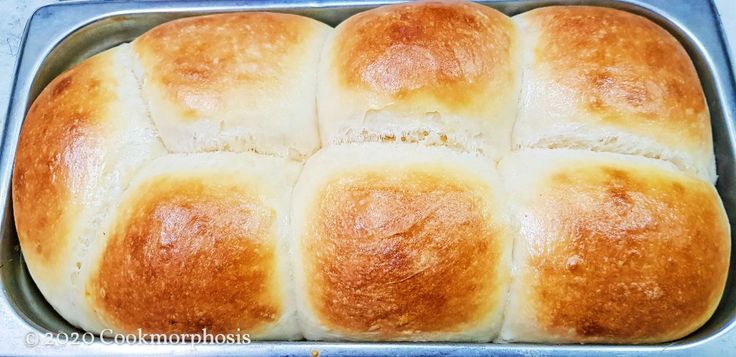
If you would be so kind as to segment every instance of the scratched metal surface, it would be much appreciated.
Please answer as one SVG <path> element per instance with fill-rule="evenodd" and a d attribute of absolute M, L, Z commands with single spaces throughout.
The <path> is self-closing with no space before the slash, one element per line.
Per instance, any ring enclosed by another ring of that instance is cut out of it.
<path fill-rule="evenodd" d="M 9 94 L 13 78 L 13 72 L 23 31 L 25 24 L 35 9 L 43 5 L 53 2 L 49 0 L 0 0 L 0 37 L 0 107 L 4 111 L 7 107 Z"/>

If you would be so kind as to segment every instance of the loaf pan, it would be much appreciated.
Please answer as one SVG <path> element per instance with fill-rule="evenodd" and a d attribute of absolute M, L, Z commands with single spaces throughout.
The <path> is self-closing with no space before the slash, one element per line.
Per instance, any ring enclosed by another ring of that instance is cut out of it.
<path fill-rule="evenodd" d="M 667 344 L 651 345 L 561 345 L 515 344 L 413 343 L 329 343 L 308 341 L 292 342 L 255 342 L 246 345 L 186 344 L 113 344 L 87 336 L 64 321 L 46 302 L 35 286 L 23 261 L 14 225 L 10 188 L 12 170 L 19 133 L 28 107 L 43 88 L 58 74 L 89 56 L 134 38 L 156 25 L 181 17 L 220 12 L 265 10 L 298 14 L 314 18 L 333 26 L 355 13 L 396 1 L 334 1 L 267 0 L 263 1 L 187 1 L 69 2 L 42 7 L 32 15 L 24 32 L 7 116 L 2 119 L 2 143 L 0 155 L 0 195 L 2 224 L 0 230 L 0 355 L 171 354 L 241 355 L 245 354 L 301 356 L 358 355 L 553 355 L 558 356 L 611 354 L 622 355 L 641 355 L 664 351 L 682 356 L 729 355 L 736 351 L 736 295 L 734 284 L 734 264 L 731 264 L 726 290 L 715 314 L 702 328 L 685 338 Z M 511 16 L 541 6 L 564 4 L 589 4 L 612 7 L 642 15 L 661 25 L 680 40 L 691 56 L 698 71 L 710 109 L 719 180 L 717 186 L 731 223 L 736 222 L 736 88 L 725 39 L 715 5 L 709 0 L 671 1 L 667 0 L 587 1 L 492 1 L 479 1 Z M 47 339 L 45 333 L 60 334 L 57 338 Z"/>

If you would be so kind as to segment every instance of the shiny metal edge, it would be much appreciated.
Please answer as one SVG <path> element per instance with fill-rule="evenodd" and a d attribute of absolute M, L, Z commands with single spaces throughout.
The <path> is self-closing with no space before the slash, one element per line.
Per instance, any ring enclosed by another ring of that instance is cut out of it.
<path fill-rule="evenodd" d="M 23 309 L 49 310 L 44 301 L 22 301 L 7 287 L 13 284 L 26 284 L 25 289 L 34 289 L 32 282 L 28 280 L 15 235 L 10 194 L 10 180 L 20 127 L 30 102 L 46 83 L 39 83 L 38 77 L 52 78 L 63 69 L 42 67 L 48 55 L 76 31 L 103 19 L 123 15 L 156 15 L 160 21 L 193 14 L 245 10 L 268 10 L 315 14 L 322 20 L 333 25 L 341 19 L 329 15 L 338 12 L 344 14 L 398 1 L 345 1 L 257 0 L 251 1 L 69 2 L 42 7 L 35 12 L 26 26 L 17 64 L 7 117 L 2 119 L 0 162 L 0 195 L 3 223 L 0 227 L 0 284 L 2 291 L 0 298 L 0 355 L 138 354 L 267 355 L 310 355 L 314 352 L 324 355 L 443 355 L 474 356 L 491 354 L 504 355 L 529 355 L 576 356 L 607 353 L 622 355 L 641 355 L 656 352 L 666 352 L 676 355 L 731 355 L 736 347 L 736 296 L 733 263 L 721 306 L 703 330 L 682 340 L 668 344 L 636 346 L 497 344 L 417 343 L 329 343 L 310 341 L 288 342 L 257 342 L 247 345 L 158 345 L 136 344 L 131 345 L 105 344 L 99 340 L 89 345 L 52 343 L 28 348 L 24 344 L 27 333 L 40 334 L 46 331 L 42 322 L 24 315 Z M 625 0 L 589 1 L 529 0 L 515 1 L 491 0 L 482 2 L 512 15 L 540 6 L 556 4 L 593 4 L 619 8 L 646 16 L 663 25 L 681 40 L 693 58 L 704 86 L 711 112 L 719 178 L 718 187 L 731 222 L 736 222 L 736 95 L 734 76 L 719 17 L 714 4 L 709 0 L 674 2 L 666 0 Z M 40 68 L 56 73 L 38 74 Z M 26 280 L 18 280 L 25 274 Z"/>

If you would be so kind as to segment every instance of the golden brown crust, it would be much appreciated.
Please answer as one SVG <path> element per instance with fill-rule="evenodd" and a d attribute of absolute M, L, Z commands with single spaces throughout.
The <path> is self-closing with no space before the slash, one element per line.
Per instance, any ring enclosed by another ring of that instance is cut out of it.
<path fill-rule="evenodd" d="M 108 53 L 96 56 L 57 77 L 43 91 L 33 103 L 26 117 L 19 140 L 13 176 L 13 204 L 17 231 L 26 256 L 32 255 L 49 266 L 54 266 L 53 261 L 64 253 L 69 233 L 81 208 L 86 186 L 99 175 L 103 158 L 101 130 L 109 105 L 116 97 L 116 80 L 108 71 L 112 55 Z"/>
<path fill-rule="evenodd" d="M 289 63 L 284 61 L 289 58 L 291 53 L 305 46 L 311 33 L 318 30 L 315 20 L 295 15 L 260 12 L 248 12 L 192 17 L 165 23 L 144 34 L 134 42 L 134 47 L 144 66 L 151 69 L 146 75 L 163 93 L 166 98 L 178 106 L 182 119 L 196 119 L 201 113 L 224 109 L 229 91 L 245 86 L 254 86 L 261 89 L 278 87 L 280 78 L 289 71 Z"/>
<path fill-rule="evenodd" d="M 314 307 L 316 316 L 329 328 L 354 333 L 368 333 L 388 339 L 408 333 L 455 331 L 485 318 L 489 310 L 498 304 L 493 298 L 497 285 L 493 278 L 502 252 L 482 205 L 485 198 L 458 183 L 443 178 L 441 174 L 416 171 L 392 177 L 369 173 L 336 179 L 322 190 L 312 222 L 313 231 L 307 232 L 302 249 L 307 252 L 305 270 L 309 280 L 307 297 Z"/>
<path fill-rule="evenodd" d="M 672 35 L 648 19 L 627 12 L 601 7 L 569 6 L 556 6 L 537 9 L 522 15 L 525 21 L 540 29 L 540 37 L 535 49 L 535 62 L 531 65 L 544 71 L 555 85 L 564 87 L 574 92 L 576 99 L 583 108 L 609 123 L 626 127 L 634 124 L 640 127 L 667 126 L 671 130 L 681 131 L 682 139 L 690 138 L 697 143 L 711 141 L 710 120 L 699 78 L 687 53 Z"/>
<path fill-rule="evenodd" d="M 233 332 L 239 328 L 244 332 L 257 333 L 258 329 L 280 318 L 282 307 L 275 269 L 275 240 L 270 236 L 275 212 L 259 203 L 258 194 L 214 177 L 197 177 L 181 178 L 164 176 L 151 179 L 138 186 L 137 194 L 124 203 L 113 227 L 96 276 L 90 282 L 87 291 L 91 294 L 99 311 L 119 327 L 129 331 L 141 328 L 145 331 L 160 333 L 201 333 L 205 327 L 212 332 Z"/>
<path fill-rule="evenodd" d="M 339 25 L 332 52 L 333 66 L 342 87 L 365 89 L 400 99 L 429 98 L 452 108 L 476 111 L 483 107 L 496 91 L 506 90 L 508 82 L 513 78 L 511 55 L 515 32 L 511 20 L 501 13 L 488 7 L 467 2 L 453 1 L 430 1 L 386 6 L 358 14 Z"/>
<path fill-rule="evenodd" d="M 636 172 L 605 166 L 597 166 L 567 171 L 563 170 L 549 179 L 549 186 L 542 191 L 531 207 L 524 231 L 538 234 L 528 236 L 530 275 L 525 278 L 531 285 L 538 323 L 549 333 L 565 336 L 571 330 L 580 342 L 638 342 L 679 338 L 703 322 L 720 297 L 729 264 L 728 243 L 728 226 L 713 188 L 705 182 L 689 178 L 677 179 L 658 171 Z"/>

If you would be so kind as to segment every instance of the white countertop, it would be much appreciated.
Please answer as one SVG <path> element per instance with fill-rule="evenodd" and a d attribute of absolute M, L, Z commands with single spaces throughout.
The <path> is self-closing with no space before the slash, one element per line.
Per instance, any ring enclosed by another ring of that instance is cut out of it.
<path fill-rule="evenodd" d="M 5 15 L 4 20 L 0 24 L 0 107 L 3 111 L 7 110 L 7 102 L 13 79 L 16 58 L 21 36 L 26 22 L 35 9 L 43 5 L 57 1 L 55 0 L 0 0 L 0 7 Z M 733 57 L 736 53 L 736 0 L 715 0 L 730 44 L 731 62 L 736 63 Z M 672 0 L 673 4 L 679 1 L 688 1 L 686 0 Z"/>
<path fill-rule="evenodd" d="M 715 0 L 716 5 L 721 16 L 722 22 L 725 29 L 726 35 L 729 41 L 732 65 L 736 63 L 736 46 L 736 1 L 732 0 Z"/>

